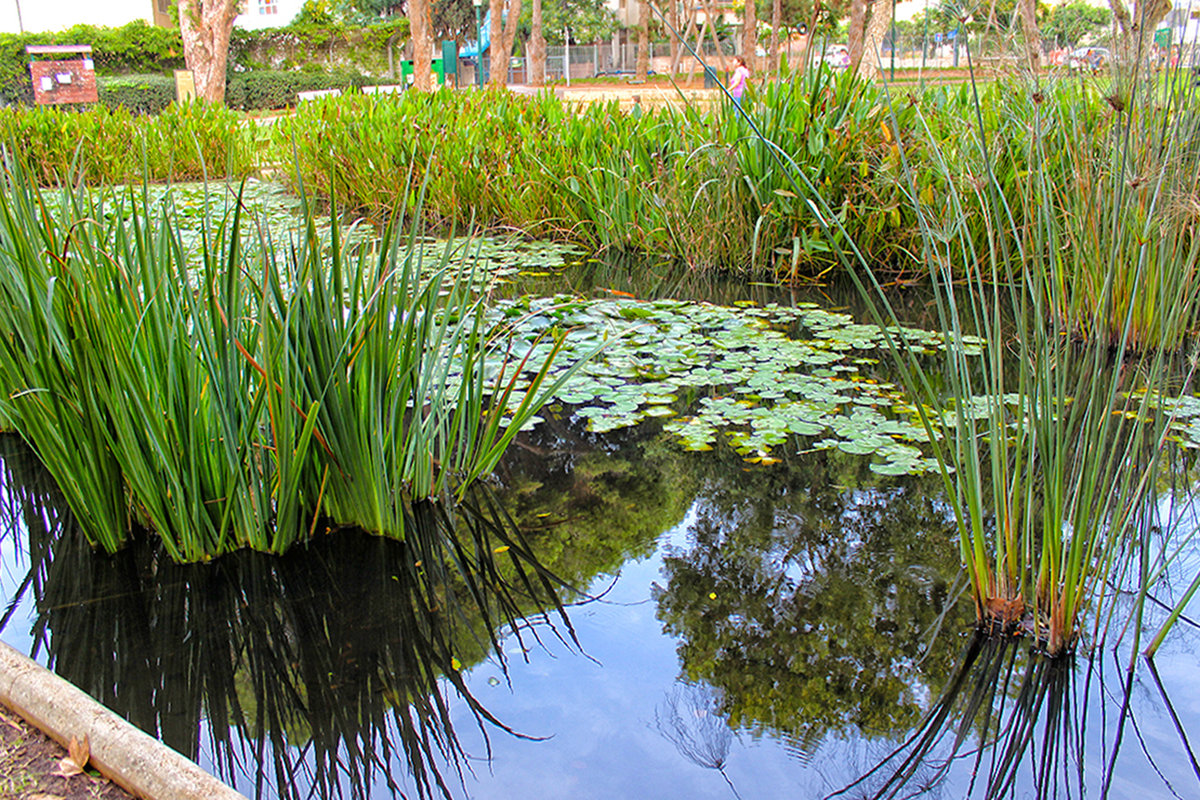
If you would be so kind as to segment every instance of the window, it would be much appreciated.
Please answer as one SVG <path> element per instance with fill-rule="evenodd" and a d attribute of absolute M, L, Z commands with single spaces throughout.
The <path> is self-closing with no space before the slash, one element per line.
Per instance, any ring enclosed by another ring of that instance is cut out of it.
<path fill-rule="evenodd" d="M 258 10 L 260 15 L 273 15 L 279 13 L 279 4 L 278 0 L 258 0 Z"/>
<path fill-rule="evenodd" d="M 165 15 L 170 15 L 171 0 L 157 0 L 157 8 L 159 13 Z"/>

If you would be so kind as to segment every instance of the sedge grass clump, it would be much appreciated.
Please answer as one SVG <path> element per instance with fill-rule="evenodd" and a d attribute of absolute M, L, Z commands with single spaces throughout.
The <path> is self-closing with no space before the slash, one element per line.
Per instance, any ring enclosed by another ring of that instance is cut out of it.
<path fill-rule="evenodd" d="M 172 106 L 153 116 L 136 116 L 123 109 L 98 106 L 88 111 L 72 111 L 49 107 L 7 107 L 0 110 L 0 143 L 23 155 L 33 177 L 42 186 L 53 186 L 67 180 L 109 185 L 135 182 L 227 178 L 235 180 L 251 175 L 255 167 L 249 143 L 249 132 L 237 114 L 221 106 L 191 103 Z"/>
<path fill-rule="evenodd" d="M 741 118 L 726 107 L 706 111 L 666 108 L 639 115 L 624 114 L 614 101 L 572 109 L 549 93 L 531 97 L 493 90 L 485 93 L 407 93 L 401 96 L 332 98 L 303 106 L 273 127 L 272 149 L 289 162 L 294 154 L 300 180 L 321 195 L 337 194 L 353 206 L 380 217 L 405 199 L 393 175 L 413 170 L 428 176 L 422 211 L 425 223 L 439 228 L 473 219 L 488 227 L 516 228 L 532 235 L 567 239 L 591 248 L 670 256 L 702 269 L 738 271 L 778 269 L 792 278 L 828 267 L 833 260 L 802 200 L 795 195 Z M 881 195 L 873 176 L 882 160 L 893 157 L 879 92 L 825 70 L 796 76 L 767 91 L 759 106 L 772 135 L 826 191 L 838 193 L 838 211 L 848 226 L 870 232 L 880 253 L 895 247 L 888 234 L 900 224 L 894 186 Z"/>
<path fill-rule="evenodd" d="M 936 288 L 938 312 L 948 343 L 978 334 L 988 341 L 981 359 L 970 358 L 964 347 L 948 347 L 937 377 L 905 355 L 906 385 L 920 398 L 957 522 L 962 555 L 980 622 L 991 630 L 1029 633 L 1050 654 L 1070 652 L 1112 582 L 1136 553 L 1139 520 L 1153 489 L 1168 422 L 1150 398 L 1170 389 L 1176 377 L 1173 354 L 1194 316 L 1196 251 L 1181 230 L 1164 243 L 1155 205 L 1173 195 L 1170 163 L 1190 134 L 1190 119 L 1156 116 L 1157 189 L 1131 193 L 1124 166 L 1152 157 L 1130 128 L 1142 124 L 1135 115 L 1084 131 L 1066 103 L 1043 103 L 1032 91 L 1013 98 L 1011 114 L 986 125 L 981 109 L 956 148 L 954 164 L 944 156 L 934 163 L 947 192 L 939 203 L 924 202 L 913 167 L 908 168 L 910 200 L 922 231 L 921 257 Z M 1020 132 L 999 146 L 996 142 L 1010 128 Z M 1088 219 L 1089 209 L 1101 212 L 1099 220 Z"/>
<path fill-rule="evenodd" d="M 389 227 L 375 246 L 349 247 L 335 234 L 324 240 L 306 206 L 306 224 L 295 238 L 279 242 L 264 228 L 251 246 L 239 235 L 248 213 L 240 201 L 208 222 L 195 252 L 185 245 L 169 204 L 154 209 L 146 196 L 120 199 L 124 213 L 107 214 L 86 191 L 71 192 L 52 210 L 21 165 L 10 160 L 0 201 L 0 326 L 7 332 L 0 347 L 0 407 L 52 473 L 90 540 L 110 551 L 119 547 L 133 525 L 153 530 L 175 560 L 200 560 L 243 546 L 277 553 L 318 530 L 345 524 L 404 538 L 406 512 L 415 501 L 449 498 L 492 468 L 514 434 L 536 412 L 550 358 L 526 386 L 512 368 L 495 376 L 486 362 L 505 342 L 482 324 L 481 303 L 457 263 L 422 264 L 415 237 Z"/>

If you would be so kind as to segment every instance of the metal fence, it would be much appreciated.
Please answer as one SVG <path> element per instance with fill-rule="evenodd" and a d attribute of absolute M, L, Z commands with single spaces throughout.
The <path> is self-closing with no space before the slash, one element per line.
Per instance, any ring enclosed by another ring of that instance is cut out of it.
<path fill-rule="evenodd" d="M 636 43 L 609 43 L 605 42 L 582 45 L 556 45 L 547 47 L 545 80 L 552 81 L 582 79 L 600 76 L 629 76 L 635 74 L 639 49 Z M 670 69 L 670 46 L 661 43 L 650 45 L 651 72 L 664 72 Z M 522 84 L 528 81 L 527 59 L 515 56 L 510 62 L 508 80 L 509 84 Z M 472 60 L 461 65 L 460 80 L 464 86 L 475 82 L 475 66 Z M 707 43 L 703 57 L 710 59 L 717 57 L 717 52 L 711 43 Z M 681 58 L 680 69 L 689 69 L 690 56 Z M 726 44 L 723 54 L 728 55 L 734 53 L 733 44 Z M 488 76 L 487 58 L 485 54 L 484 79 Z"/>
<path fill-rule="evenodd" d="M 590 78 L 598 76 L 632 76 L 636 71 L 638 48 L 636 42 L 603 43 L 547 46 L 545 81 L 549 82 Z M 890 41 L 885 41 L 878 56 L 882 69 L 957 66 L 966 53 L 954 46 L 954 39 L 931 36 L 926 40 L 900 38 L 894 57 Z M 730 56 L 741 50 L 731 42 L 722 42 L 720 52 L 711 41 L 706 41 L 701 51 L 702 58 L 720 71 L 730 67 L 721 56 Z M 671 69 L 671 53 L 669 45 L 661 43 L 650 45 L 651 72 L 664 73 Z M 524 84 L 528 82 L 528 67 L 526 58 L 515 57 L 510 60 L 508 84 Z M 678 65 L 679 71 L 703 74 L 698 63 L 685 48 Z M 782 42 L 780 46 L 788 61 L 794 64 L 803 51 L 799 42 Z M 475 65 L 467 61 L 460 66 L 460 85 L 475 84 Z M 806 55 L 808 59 L 819 60 L 829 44 L 818 39 L 811 42 Z M 483 78 L 487 78 L 486 55 Z"/>

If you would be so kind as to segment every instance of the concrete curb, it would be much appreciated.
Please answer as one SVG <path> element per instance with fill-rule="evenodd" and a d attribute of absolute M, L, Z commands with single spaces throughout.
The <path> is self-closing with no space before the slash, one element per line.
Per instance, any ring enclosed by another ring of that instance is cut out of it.
<path fill-rule="evenodd" d="M 87 734 L 90 746 L 90 763 L 105 776 L 132 794 L 150 800 L 247 800 L 243 795 L 233 790 L 183 756 L 124 720 L 79 689 L 4 643 L 0 641 L 0 702 L 64 746 L 68 745 L 72 736 L 81 739 Z"/>

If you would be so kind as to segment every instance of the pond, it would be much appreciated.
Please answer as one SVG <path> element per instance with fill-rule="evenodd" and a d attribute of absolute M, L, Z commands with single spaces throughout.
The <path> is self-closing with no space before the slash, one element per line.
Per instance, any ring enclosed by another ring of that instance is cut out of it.
<path fill-rule="evenodd" d="M 276 558 L 242 551 L 202 565 L 178 566 L 143 538 L 112 557 L 92 553 L 36 459 L 12 436 L 0 441 L 3 475 L 0 593 L 8 605 L 0 636 L 253 797 L 419 796 L 579 798 L 969 796 L 1199 796 L 1200 770 L 1187 744 L 1200 722 L 1200 689 L 1194 680 L 1197 625 L 1188 617 L 1152 663 L 1132 659 L 1119 608 L 1101 645 L 1056 662 L 1037 658 L 1023 644 L 978 640 L 941 479 L 923 459 L 918 432 L 906 426 L 871 329 L 845 289 L 786 290 L 535 250 L 495 292 L 498 325 L 506 319 L 531 353 L 554 325 L 583 342 L 606 331 L 614 341 L 594 370 L 577 375 L 510 451 L 472 506 L 510 524 L 460 523 L 474 555 L 459 578 L 438 582 L 428 556 L 395 541 L 338 530 Z M 911 291 L 897 295 L 921 347 L 936 347 L 936 336 L 916 334 L 925 298 Z M 1194 512 L 1183 493 L 1163 500 L 1162 518 L 1194 530 Z"/>

